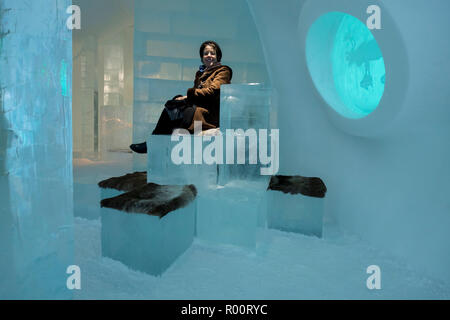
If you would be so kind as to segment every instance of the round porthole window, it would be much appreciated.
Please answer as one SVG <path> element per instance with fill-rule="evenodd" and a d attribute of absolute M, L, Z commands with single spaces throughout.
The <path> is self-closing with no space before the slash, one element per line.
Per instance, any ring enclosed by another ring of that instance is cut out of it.
<path fill-rule="evenodd" d="M 365 24 L 353 16 L 342 12 L 329 12 L 319 17 L 310 27 L 306 39 L 306 56 L 308 68 L 315 86 L 324 99 L 337 113 L 346 118 L 355 119 L 364 118 L 376 109 L 383 95 L 385 87 L 385 65 L 382 53 L 375 38 Z"/>

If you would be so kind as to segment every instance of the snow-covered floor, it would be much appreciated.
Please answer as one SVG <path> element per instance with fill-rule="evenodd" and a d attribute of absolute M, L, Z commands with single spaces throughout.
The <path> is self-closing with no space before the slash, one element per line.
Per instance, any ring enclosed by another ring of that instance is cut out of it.
<path fill-rule="evenodd" d="M 324 225 L 324 239 L 273 230 L 264 230 L 261 235 L 265 238 L 254 252 L 237 247 L 222 245 L 211 245 L 198 240 L 160 277 L 156 277 L 132 270 L 120 262 L 101 256 L 101 243 L 100 238 L 101 224 L 100 220 L 89 220 L 75 217 L 75 238 L 76 262 L 81 268 L 82 289 L 76 292 L 75 299 L 450 299 L 450 285 L 429 278 L 413 270 L 396 257 L 389 256 L 363 242 L 355 236 L 342 234 L 331 224 Z M 103 171 L 95 179 L 103 175 L 107 176 L 109 169 L 118 174 L 131 172 L 131 166 L 91 164 L 85 161 L 74 161 L 74 180 L 85 180 L 101 167 Z M 366 285 L 367 277 L 366 268 L 371 265 L 378 265 L 381 269 L 381 290 L 369 290 Z"/>
<path fill-rule="evenodd" d="M 267 243 L 254 252 L 231 246 L 208 245 L 197 240 L 160 278 L 131 270 L 121 263 L 101 256 L 100 229 L 100 220 L 91 220 L 75 218 L 76 242 L 76 260 L 82 271 L 82 289 L 76 293 L 76 299 L 450 299 L 450 287 L 416 273 L 401 262 L 378 251 L 350 236 L 327 239 L 322 239 L 272 230 L 267 231 Z M 366 286 L 366 267 L 374 263 L 381 268 L 381 290 L 369 290 Z"/>

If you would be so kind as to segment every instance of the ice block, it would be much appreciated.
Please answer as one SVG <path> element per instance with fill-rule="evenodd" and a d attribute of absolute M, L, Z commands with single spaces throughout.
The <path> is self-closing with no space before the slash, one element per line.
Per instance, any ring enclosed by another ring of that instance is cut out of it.
<path fill-rule="evenodd" d="M 300 233 L 307 235 L 322 237 L 323 217 L 326 186 L 320 178 L 309 178 L 298 176 L 273 176 L 269 184 L 268 192 L 267 224 L 269 228 L 278 229 L 284 231 Z"/>
<path fill-rule="evenodd" d="M 267 87 L 263 84 L 257 83 L 254 84 L 230 84 L 221 86 L 220 117 L 220 127 L 222 131 L 229 129 L 235 129 L 240 128 L 245 130 L 249 128 L 260 129 L 269 129 L 271 108 L 272 102 L 273 92 L 271 88 Z"/>
<path fill-rule="evenodd" d="M 219 165 L 219 176 L 218 180 L 220 185 L 224 185 L 233 180 L 258 180 L 261 176 L 260 170 L 261 166 L 261 162 L 258 154 L 261 147 L 262 140 L 260 140 L 260 129 L 265 130 L 267 135 L 270 135 L 270 119 L 272 108 L 273 90 L 261 84 L 231 84 L 221 86 L 220 119 L 220 128 L 225 138 L 224 144 L 228 155 L 232 151 L 233 155 L 225 160 L 223 165 Z M 270 138 L 264 140 L 266 151 L 271 152 Z M 239 161 L 239 153 L 244 155 L 244 161 Z M 227 159 L 233 159 L 231 162 Z M 228 142 L 233 141 L 233 144 Z"/>
<path fill-rule="evenodd" d="M 73 195 L 74 203 L 74 215 L 80 217 L 88 219 L 98 219 L 100 216 L 100 208 L 99 204 L 100 200 L 100 191 L 97 185 L 89 183 L 84 183 L 74 182 L 74 191 Z"/>
<path fill-rule="evenodd" d="M 185 186 L 167 186 L 150 183 L 145 186 L 112 198 L 102 200 L 101 218 L 102 226 L 101 232 L 102 248 L 102 255 L 120 261 L 134 270 L 142 271 L 152 275 L 159 276 L 191 245 L 195 232 L 195 218 L 196 206 L 195 199 L 197 192 L 193 185 Z"/>
<path fill-rule="evenodd" d="M 262 219 L 264 216 L 265 204 L 264 197 L 266 193 L 266 186 L 262 184 L 258 183 L 245 182 L 237 184 L 229 184 L 224 187 L 220 186 L 199 192 L 197 210 L 197 237 L 205 241 L 217 244 L 229 244 L 254 249 L 256 248 L 257 236 L 257 227 L 264 227 L 264 223 Z"/>
<path fill-rule="evenodd" d="M 180 135 L 178 141 L 171 141 L 172 136 L 168 135 L 151 135 L 146 142 L 149 149 L 148 164 L 148 174 L 147 178 L 148 182 L 163 184 L 172 184 L 176 185 L 187 184 L 193 184 L 199 189 L 209 188 L 211 186 L 215 186 L 217 182 L 217 164 L 195 163 L 195 138 L 202 143 L 202 136 L 184 135 Z M 185 150 L 191 154 L 187 156 L 190 163 L 179 163 L 177 159 L 178 157 L 176 146 L 183 142 L 181 140 L 186 141 Z"/>
<path fill-rule="evenodd" d="M 68 265 L 75 264 L 73 252 L 73 238 L 72 115 L 72 32 L 66 26 L 67 15 L 66 10 L 72 2 L 67 0 L 26 2 L 7 0 L 1 0 L 0 6 L 0 204 L 0 299 L 71 299 L 74 293 L 66 287 Z"/>

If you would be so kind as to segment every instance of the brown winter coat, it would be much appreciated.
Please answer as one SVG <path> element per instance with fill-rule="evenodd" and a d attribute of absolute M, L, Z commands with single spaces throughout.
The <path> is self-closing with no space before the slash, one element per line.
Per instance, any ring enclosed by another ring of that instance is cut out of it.
<path fill-rule="evenodd" d="M 223 84 L 231 84 L 232 70 L 230 67 L 223 65 L 218 65 L 202 72 L 197 71 L 194 83 L 194 87 L 187 90 L 187 101 L 197 106 L 191 126 L 187 129 L 192 133 L 194 129 L 194 121 L 202 121 L 202 130 L 206 130 L 219 127 L 220 123 L 220 86 Z"/>

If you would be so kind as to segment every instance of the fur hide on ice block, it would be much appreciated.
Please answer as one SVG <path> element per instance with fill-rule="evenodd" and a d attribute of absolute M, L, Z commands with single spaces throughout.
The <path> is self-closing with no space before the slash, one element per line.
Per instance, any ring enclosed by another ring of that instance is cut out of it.
<path fill-rule="evenodd" d="M 194 185 L 160 185 L 153 183 L 145 184 L 132 190 L 113 197 L 101 200 L 101 230 L 102 256 L 111 258 L 120 261 L 132 269 L 142 271 L 152 275 L 161 276 L 179 256 L 189 248 L 195 236 L 196 199 L 197 191 Z M 107 186 L 116 186 L 126 187 L 120 180 L 111 181 Z"/>
<path fill-rule="evenodd" d="M 197 194 L 197 191 L 194 185 L 160 185 L 152 183 L 148 183 L 131 191 L 112 198 L 103 199 L 101 202 L 101 207 L 110 208 L 131 213 L 142 213 L 155 216 L 162 218 L 168 213 L 184 207 L 194 201 Z"/>
<path fill-rule="evenodd" d="M 288 176 L 279 175 L 275 176 L 272 176 L 268 187 L 268 190 L 280 191 L 284 193 L 295 194 L 301 194 L 312 197 L 324 198 L 326 193 L 327 189 L 324 183 L 320 178 L 314 177 L 313 178 L 298 176 Z"/>

